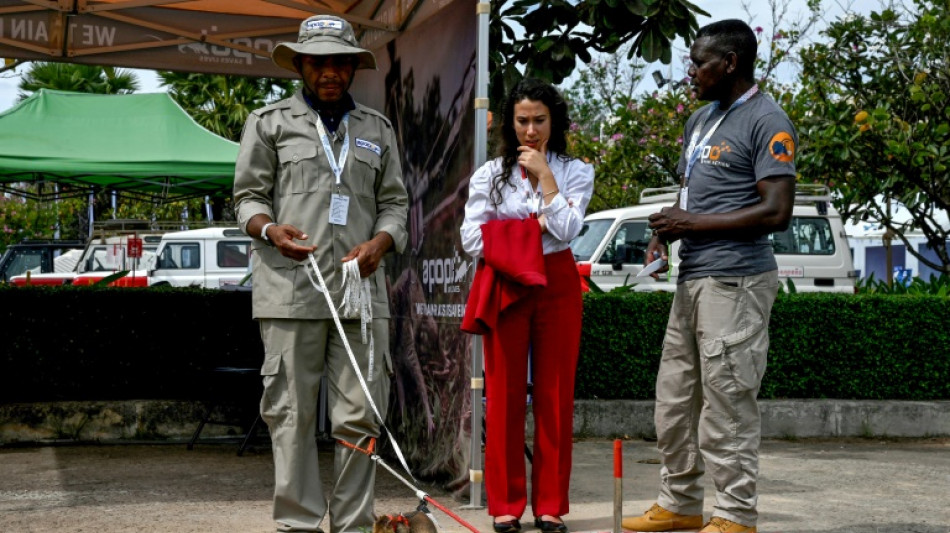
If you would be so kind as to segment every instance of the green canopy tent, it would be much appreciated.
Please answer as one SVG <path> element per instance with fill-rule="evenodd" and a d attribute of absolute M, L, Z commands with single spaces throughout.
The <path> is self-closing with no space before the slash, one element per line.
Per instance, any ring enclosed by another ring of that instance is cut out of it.
<path fill-rule="evenodd" d="M 45 90 L 37 92 L 0 116 L 0 190 L 33 199 L 45 199 L 81 196 L 100 190 L 111 190 L 122 196 L 168 201 L 198 197 L 230 194 L 238 145 L 201 127 L 166 93 L 104 95 Z"/>

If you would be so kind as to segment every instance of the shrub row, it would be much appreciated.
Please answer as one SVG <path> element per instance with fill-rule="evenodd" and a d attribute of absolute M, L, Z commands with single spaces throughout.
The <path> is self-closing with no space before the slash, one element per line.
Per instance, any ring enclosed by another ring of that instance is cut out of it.
<path fill-rule="evenodd" d="M 0 321 L 3 333 L 0 360 L 0 403 L 67 400 L 198 399 L 207 390 L 209 370 L 218 366 L 259 368 L 263 351 L 256 322 L 250 318 L 250 293 L 196 289 L 122 289 L 89 287 L 19 288 L 0 285 Z M 764 398 L 808 398 L 950 400 L 950 298 L 921 295 L 780 294 L 775 304 L 770 325 L 771 343 L 769 361 L 760 396 Z M 579 399 L 652 399 L 672 293 L 608 293 L 585 295 L 584 322 L 576 394 Z"/>
<path fill-rule="evenodd" d="M 249 293 L 198 289 L 79 287 L 40 287 L 20 288 L 0 285 L 0 321 L 3 325 L 2 346 L 0 358 L 0 402 L 25 402 L 71 400 L 180 399 L 203 398 L 209 385 L 210 369 L 219 366 L 260 368 L 263 353 L 258 326 L 251 318 Z"/>
<path fill-rule="evenodd" d="M 761 398 L 808 398 L 942 400 L 950 399 L 950 298 L 925 295 L 858 295 L 822 293 L 792 294 L 780 293 L 775 303 L 770 324 L 771 342 L 767 369 L 760 393 Z M 668 293 L 607 293 L 585 295 L 584 321 L 577 390 L 578 398 L 629 399 L 649 399 L 654 397 L 655 380 L 661 354 L 663 336 L 673 296 Z"/>

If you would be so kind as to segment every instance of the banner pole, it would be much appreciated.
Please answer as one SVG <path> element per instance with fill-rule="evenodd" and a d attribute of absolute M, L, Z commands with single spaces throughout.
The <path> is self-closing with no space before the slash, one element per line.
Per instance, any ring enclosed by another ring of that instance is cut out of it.
<path fill-rule="evenodd" d="M 487 158 L 488 110 L 488 70 L 490 2 L 476 1 L 477 30 L 475 106 L 474 168 L 482 167 Z M 471 406 L 472 412 L 471 421 L 470 462 L 470 503 L 462 508 L 469 509 L 481 509 L 483 473 L 482 460 L 483 378 L 482 338 L 474 334 L 472 338 L 471 361 Z"/>

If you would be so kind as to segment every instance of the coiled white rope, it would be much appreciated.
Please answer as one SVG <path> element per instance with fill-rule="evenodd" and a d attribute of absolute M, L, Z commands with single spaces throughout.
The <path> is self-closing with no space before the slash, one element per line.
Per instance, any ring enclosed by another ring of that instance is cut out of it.
<path fill-rule="evenodd" d="M 352 313 L 351 308 L 357 308 L 361 318 L 361 329 L 363 343 L 367 343 L 366 335 L 369 328 L 369 369 L 371 382 L 374 357 L 374 345 L 371 328 L 372 317 L 371 308 L 371 295 L 368 280 L 361 280 L 357 260 L 355 259 L 344 264 L 344 279 L 342 283 L 345 295 L 343 305 L 344 311 Z M 308 260 L 318 280 L 315 281 L 309 269 L 305 267 L 308 277 L 316 290 L 324 294 L 333 319 L 361 387 L 370 405 L 380 422 L 380 426 L 385 431 L 402 466 L 410 477 L 415 480 L 396 440 L 388 428 L 373 399 L 348 340 L 340 320 L 340 316 L 331 298 L 329 290 L 312 253 L 308 253 Z M 347 283 L 347 270 L 351 271 L 349 277 L 349 284 L 356 285 L 358 289 L 352 291 L 359 295 L 346 301 L 346 293 L 352 292 Z"/>
<path fill-rule="evenodd" d="M 341 306 L 341 318 L 361 318 L 361 339 L 363 344 L 369 344 L 369 367 L 367 381 L 373 382 L 374 356 L 374 341 L 372 331 L 372 299 L 368 277 L 361 279 L 358 261 L 354 259 L 343 264 L 343 274 L 341 284 L 344 290 Z"/>

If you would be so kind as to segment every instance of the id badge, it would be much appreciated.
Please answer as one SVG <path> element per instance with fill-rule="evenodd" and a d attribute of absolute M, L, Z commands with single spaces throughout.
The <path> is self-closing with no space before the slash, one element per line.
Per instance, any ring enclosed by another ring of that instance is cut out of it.
<path fill-rule="evenodd" d="M 680 209 L 686 211 L 688 203 L 688 186 L 686 186 L 681 188 L 680 192 L 679 205 Z"/>
<path fill-rule="evenodd" d="M 336 225 L 346 225 L 349 200 L 348 196 L 337 194 L 332 194 L 329 217 L 329 223 Z"/>

